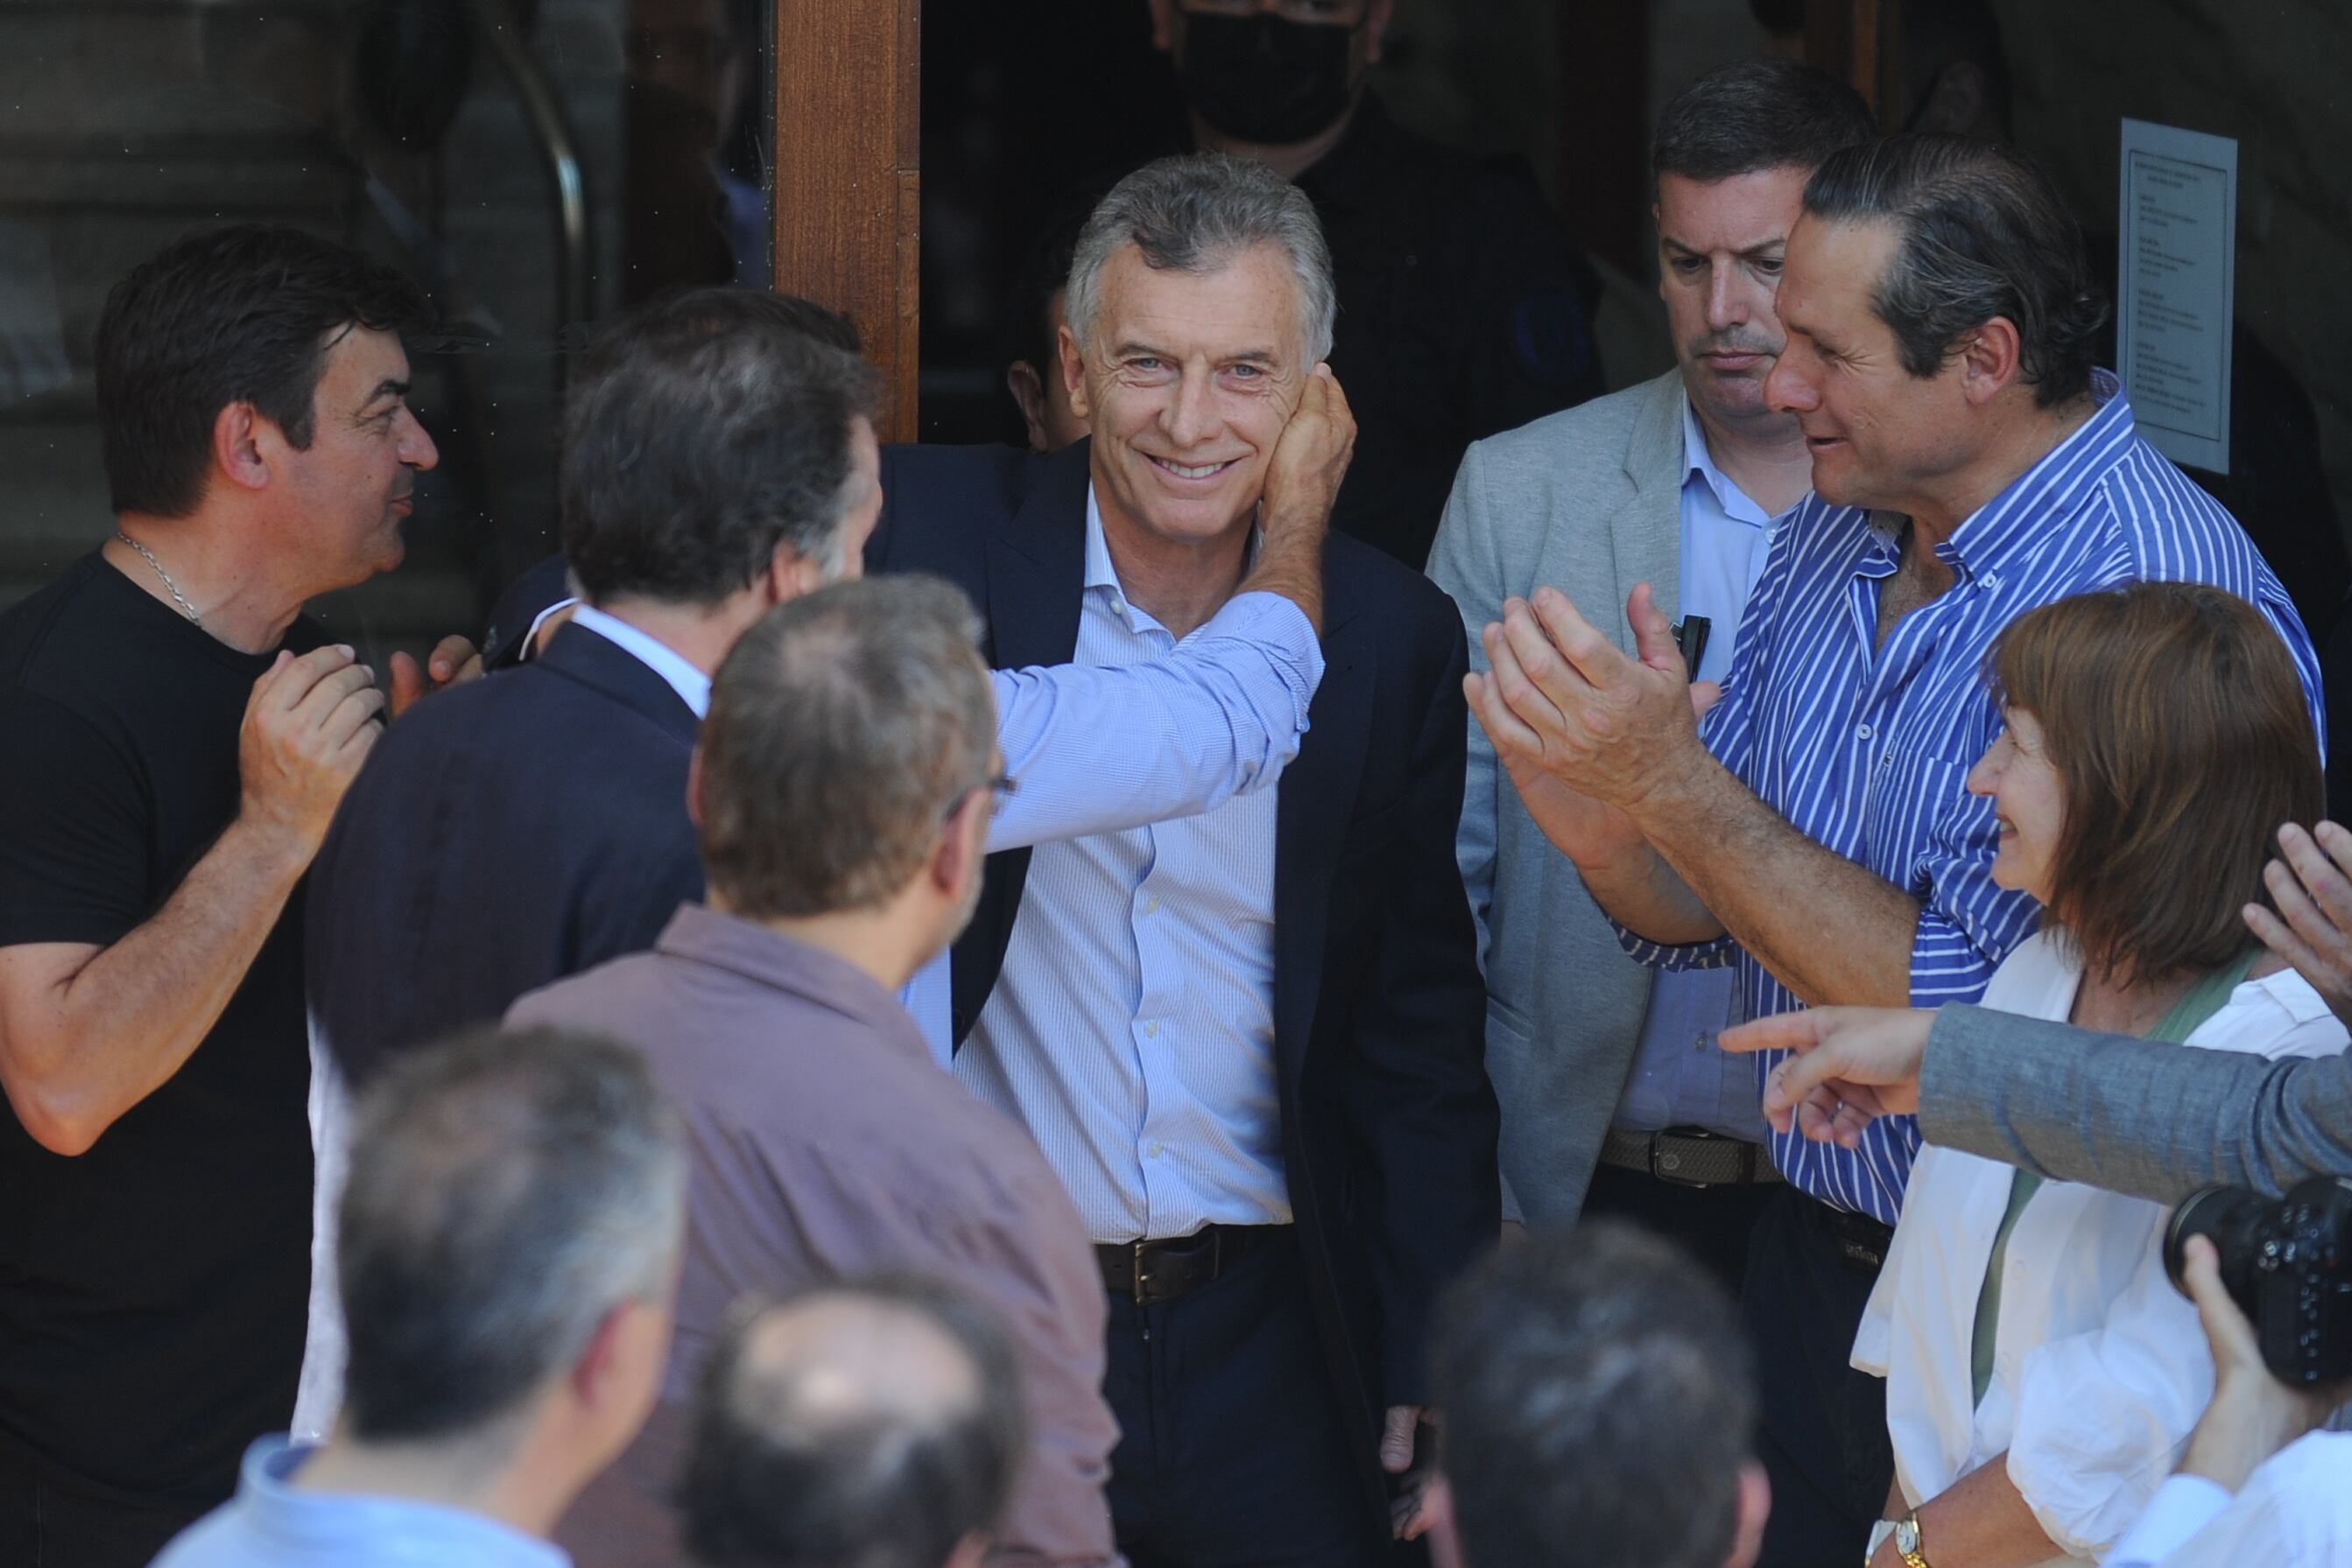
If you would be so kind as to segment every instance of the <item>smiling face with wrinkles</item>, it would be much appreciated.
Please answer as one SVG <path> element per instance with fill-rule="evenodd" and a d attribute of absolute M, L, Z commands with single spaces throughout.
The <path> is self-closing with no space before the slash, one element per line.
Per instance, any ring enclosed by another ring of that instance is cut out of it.
<path fill-rule="evenodd" d="M 1202 547 L 1225 538 L 1253 521 L 1273 452 L 1313 369 L 1307 357 L 1302 290 L 1283 250 L 1272 245 L 1251 246 L 1206 273 L 1152 268 L 1131 243 L 1111 256 L 1102 270 L 1096 319 L 1083 345 L 1065 328 L 1062 339 L 1064 371 L 1075 412 L 1092 423 L 1091 472 L 1107 534 L 1149 535 L 1164 545 Z"/>

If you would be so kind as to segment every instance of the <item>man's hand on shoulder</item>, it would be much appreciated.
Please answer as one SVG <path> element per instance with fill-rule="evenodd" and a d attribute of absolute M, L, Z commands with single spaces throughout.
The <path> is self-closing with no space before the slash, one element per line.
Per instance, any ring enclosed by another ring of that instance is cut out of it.
<path fill-rule="evenodd" d="M 452 633 L 436 644 L 422 667 L 404 651 L 391 654 L 389 716 L 397 718 L 425 695 L 476 678 L 483 674 L 482 657 L 469 639 Z"/>
<path fill-rule="evenodd" d="M 334 644 L 297 657 L 285 652 L 254 685 L 239 736 L 240 823 L 272 834 L 286 851 L 306 862 L 322 841 L 341 799 L 380 736 L 385 696 L 349 646 Z"/>

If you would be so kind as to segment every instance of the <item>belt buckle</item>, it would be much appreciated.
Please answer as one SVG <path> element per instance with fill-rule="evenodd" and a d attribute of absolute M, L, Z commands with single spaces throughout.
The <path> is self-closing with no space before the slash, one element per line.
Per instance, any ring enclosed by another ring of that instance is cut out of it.
<path fill-rule="evenodd" d="M 1132 1245 L 1132 1264 L 1130 1292 L 1136 1304 L 1139 1307 L 1150 1304 L 1147 1292 L 1146 1249 L 1149 1243 L 1147 1239 L 1139 1238 Z"/>
<path fill-rule="evenodd" d="M 1720 1184 L 1699 1180 L 1679 1174 L 1682 1156 L 1661 1147 L 1668 1136 L 1682 1141 L 1719 1141 L 1717 1134 L 1697 1128 L 1685 1129 L 1668 1128 L 1651 1135 L 1649 1150 L 1649 1168 L 1654 1178 L 1668 1184 L 1703 1190 Z"/>

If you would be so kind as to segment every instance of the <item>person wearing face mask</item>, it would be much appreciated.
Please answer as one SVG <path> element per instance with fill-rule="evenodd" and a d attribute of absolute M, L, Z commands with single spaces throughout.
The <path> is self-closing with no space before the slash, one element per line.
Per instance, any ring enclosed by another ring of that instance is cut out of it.
<path fill-rule="evenodd" d="M 1403 130 L 1366 86 L 1367 70 L 1380 60 L 1394 0 L 1150 0 L 1156 44 L 1173 57 L 1196 147 L 1248 157 L 1294 182 L 1312 199 L 1332 253 L 1340 311 L 1331 369 L 1349 394 L 1362 437 L 1333 518 L 1334 528 L 1378 546 L 1418 570 L 1426 561 L 1453 478 L 1468 444 L 1581 402 L 1605 390 L 1590 320 L 1599 280 L 1519 162 L 1475 158 Z"/>
<path fill-rule="evenodd" d="M 1990 802 L 1999 833 L 1992 879 L 2042 906 L 2042 929 L 2011 952 L 1987 985 L 1984 1008 L 2150 1039 L 2276 1059 L 2341 1052 L 2347 1034 L 2314 987 L 2255 941 L 2240 912 L 2262 897 L 2273 824 L 2315 815 L 2323 790 L 2315 736 L 2285 643 L 2252 605 L 2216 587 L 2143 583 L 2062 601 L 2022 616 L 2000 635 L 1989 663 L 2005 727 L 1969 775 L 1969 792 Z M 2142 1512 L 2213 1391 L 2213 1370 L 2194 1308 L 2166 1278 L 2160 1205 L 2034 1175 L 1953 1149 L 1928 1148 L 1915 1165 L 1904 1208 L 1853 1350 L 1856 1368 L 1885 1377 L 1896 1478 L 1870 1563 L 2021 1564 L 2104 1555 Z"/>

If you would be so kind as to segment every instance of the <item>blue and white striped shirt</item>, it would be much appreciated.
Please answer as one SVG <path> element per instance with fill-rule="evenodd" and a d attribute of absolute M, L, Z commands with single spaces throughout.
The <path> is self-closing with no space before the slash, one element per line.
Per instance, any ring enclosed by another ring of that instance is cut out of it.
<path fill-rule="evenodd" d="M 1716 758 L 1801 832 L 1886 879 L 1923 903 L 1910 966 L 1913 1006 L 1976 1001 L 1999 963 L 2039 925 L 2037 904 L 1990 881 L 1997 833 L 1991 804 L 1965 791 L 1965 776 L 2002 727 L 1982 674 L 1997 633 L 2023 612 L 2069 596 L 2141 580 L 2205 581 L 2253 601 L 2285 639 L 2324 738 L 2318 661 L 2287 595 L 2229 513 L 2141 439 L 2114 376 L 2097 371 L 2094 416 L 1935 548 L 1957 580 L 1940 598 L 1908 613 L 1876 647 L 1878 589 L 1899 569 L 1899 543 L 1864 511 L 1809 497 L 1780 528 L 1741 625 L 1732 674 L 1701 732 Z M 1775 1134 L 1771 1150 L 1782 1174 L 1809 1195 L 1892 1224 L 1897 1218 L 1919 1135 L 1911 1116 L 1874 1121 L 1857 1151 Z M 1796 1010 L 1798 998 L 1728 937 L 1685 948 L 1650 944 L 1625 931 L 1625 948 L 1641 961 L 1669 968 L 1737 963 L 1749 1018 Z M 1759 1078 L 1780 1059 L 1759 1056 Z"/>

